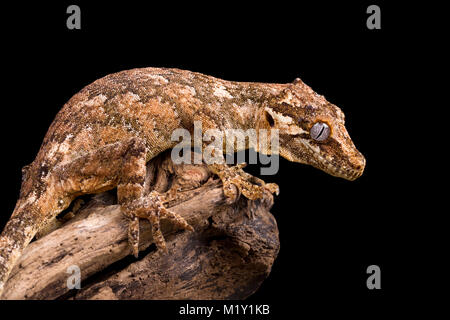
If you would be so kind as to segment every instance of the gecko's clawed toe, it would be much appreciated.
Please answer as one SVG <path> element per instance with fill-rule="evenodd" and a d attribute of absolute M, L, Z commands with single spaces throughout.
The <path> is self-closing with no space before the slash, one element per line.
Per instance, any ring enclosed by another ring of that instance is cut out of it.
<path fill-rule="evenodd" d="M 270 192 L 271 193 L 277 195 L 279 195 L 279 186 L 277 184 L 273 183 L 268 183 L 264 185 L 264 188 Z"/>
<path fill-rule="evenodd" d="M 279 188 L 277 184 L 273 183 L 266 183 L 261 179 L 251 175 L 242 170 L 245 166 L 245 164 L 241 164 L 231 167 L 224 165 L 216 165 L 212 167 L 212 171 L 218 175 L 223 184 L 223 190 L 226 197 L 233 200 L 237 200 L 241 194 L 251 200 L 260 199 L 264 197 L 265 192 L 279 194 Z"/>
<path fill-rule="evenodd" d="M 139 248 L 139 221 L 138 217 L 134 217 L 129 219 L 128 232 L 128 241 L 132 250 L 132 254 L 137 258 L 138 258 Z"/>
<path fill-rule="evenodd" d="M 126 208 L 125 215 L 130 219 L 128 237 L 132 250 L 133 254 L 137 258 L 139 250 L 139 218 L 148 220 L 151 226 L 153 241 L 158 249 L 163 252 L 168 252 L 165 239 L 161 229 L 161 219 L 167 219 L 175 228 L 194 231 L 194 228 L 182 217 L 178 214 L 164 207 L 163 202 L 159 193 L 152 191 L 146 198 L 139 201 L 139 204 L 134 204 L 132 209 Z"/>

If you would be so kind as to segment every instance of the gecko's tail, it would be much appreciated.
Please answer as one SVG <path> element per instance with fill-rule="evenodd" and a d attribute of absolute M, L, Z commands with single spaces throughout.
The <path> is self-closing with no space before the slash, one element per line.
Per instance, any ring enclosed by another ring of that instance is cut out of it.
<path fill-rule="evenodd" d="M 1 299 L 6 282 L 13 268 L 22 254 L 23 250 L 31 241 L 37 232 L 36 223 L 36 209 L 30 206 L 20 207 L 16 206 L 14 212 L 0 236 L 0 299 Z"/>

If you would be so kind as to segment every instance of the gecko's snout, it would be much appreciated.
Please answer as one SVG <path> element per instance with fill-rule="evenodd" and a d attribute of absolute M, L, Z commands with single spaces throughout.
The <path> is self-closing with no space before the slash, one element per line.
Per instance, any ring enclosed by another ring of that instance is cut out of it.
<path fill-rule="evenodd" d="M 350 157 L 349 158 L 349 163 L 344 176 L 342 176 L 348 180 L 352 181 L 360 177 L 363 173 L 365 168 L 366 162 L 365 157 L 358 151 L 354 156 Z"/>

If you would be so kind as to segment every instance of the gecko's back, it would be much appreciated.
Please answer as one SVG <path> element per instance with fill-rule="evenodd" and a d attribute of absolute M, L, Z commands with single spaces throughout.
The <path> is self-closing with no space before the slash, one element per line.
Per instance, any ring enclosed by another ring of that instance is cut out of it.
<path fill-rule="evenodd" d="M 163 69 L 146 68 L 124 71 L 104 77 L 87 86 L 69 100 L 57 115 L 46 135 L 40 150 L 36 158 L 36 162 L 45 163 L 50 167 L 57 163 L 61 164 L 66 163 L 74 158 L 112 143 L 133 137 L 140 137 L 152 146 L 149 158 L 153 157 L 169 147 L 170 133 L 176 128 L 182 127 L 189 122 L 184 119 L 194 111 L 180 108 L 179 99 L 192 100 L 193 96 L 191 91 L 180 88 L 179 77 L 176 72 Z M 180 96 L 180 92 L 184 92 L 184 96 Z"/>
<path fill-rule="evenodd" d="M 142 176 L 142 164 L 164 151 L 172 147 L 176 142 L 171 141 L 171 133 L 178 128 L 192 129 L 193 119 L 197 117 L 211 127 L 228 126 L 230 121 L 247 121 L 234 115 L 232 101 L 235 97 L 231 97 L 227 89 L 242 92 L 241 86 L 237 83 L 229 82 L 193 72 L 174 69 L 145 68 L 124 71 L 106 76 L 85 87 L 68 101 L 56 116 L 45 137 L 35 160 L 23 169 L 23 179 L 20 196 L 13 213 L 0 238 L 0 292 L 14 263 L 37 232 L 47 225 L 80 194 L 99 192 L 117 187 L 120 194 L 120 183 L 125 184 L 125 180 L 135 180 Z M 142 154 L 143 160 L 127 170 L 131 172 L 138 170 L 134 177 L 126 177 L 131 173 L 123 171 L 124 162 L 134 161 L 133 154 Z M 179 222 L 185 228 L 185 222 Z M 212 123 L 209 119 L 216 119 Z M 141 197 L 135 194 L 135 198 Z"/>
<path fill-rule="evenodd" d="M 242 116 L 242 112 L 253 113 L 253 101 L 246 101 L 245 97 L 262 96 L 265 92 L 245 92 L 249 88 L 257 91 L 257 86 L 250 83 L 241 83 L 226 81 L 201 74 L 177 69 L 145 68 L 124 71 L 106 76 L 85 87 L 68 101 L 57 115 L 46 135 L 35 162 L 44 163 L 49 167 L 69 162 L 74 158 L 109 144 L 132 137 L 139 137 L 146 141 L 149 150 L 148 159 L 171 147 L 171 134 L 175 128 L 191 129 L 193 117 L 197 114 L 201 120 L 217 119 L 218 121 L 210 126 L 226 127 L 232 122 L 238 122 L 236 126 L 245 126 L 247 119 Z"/>

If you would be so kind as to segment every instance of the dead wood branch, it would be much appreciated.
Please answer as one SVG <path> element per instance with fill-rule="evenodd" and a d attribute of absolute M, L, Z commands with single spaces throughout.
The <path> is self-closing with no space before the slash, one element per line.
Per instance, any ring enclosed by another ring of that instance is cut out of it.
<path fill-rule="evenodd" d="M 169 153 L 149 162 L 147 178 L 151 187 L 159 191 L 166 191 L 171 199 L 166 205 L 182 216 L 195 228 L 195 232 L 178 231 L 163 220 L 162 230 L 167 242 L 169 254 L 162 254 L 153 247 L 150 227 L 147 221 L 141 222 L 140 258 L 136 259 L 130 256 L 130 248 L 127 241 L 127 221 L 121 213 L 114 197 L 109 193 L 97 195 L 85 204 L 75 217 L 56 230 L 29 245 L 6 285 L 3 298 L 8 299 L 203 299 L 242 299 L 252 294 L 269 274 L 279 249 L 278 230 L 275 220 L 269 211 L 273 200 L 269 193 L 262 200 L 252 201 L 242 198 L 234 202 L 224 198 L 220 181 L 212 179 L 208 170 L 202 165 L 174 165 L 170 160 Z M 70 275 L 67 268 L 76 265 L 81 271 L 82 286 L 80 290 L 70 290 L 66 284 Z"/>

